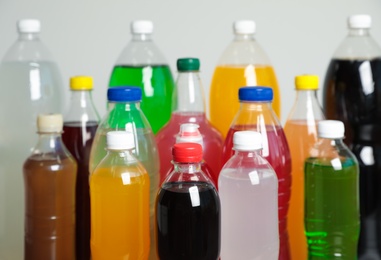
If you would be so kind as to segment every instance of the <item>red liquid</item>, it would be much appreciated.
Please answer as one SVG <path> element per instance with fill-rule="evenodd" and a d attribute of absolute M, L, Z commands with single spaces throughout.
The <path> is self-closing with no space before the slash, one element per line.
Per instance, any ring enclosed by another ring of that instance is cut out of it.
<path fill-rule="evenodd" d="M 172 148 L 176 141 L 176 137 L 180 129 L 180 125 L 184 123 L 194 123 L 200 125 L 199 130 L 203 138 L 203 158 L 209 167 L 211 173 L 207 176 L 210 177 L 215 186 L 218 182 L 219 173 L 222 167 L 221 160 L 223 141 L 221 134 L 210 124 L 203 112 L 174 112 L 168 124 L 161 130 L 160 130 L 156 136 L 160 159 L 160 186 L 172 168 Z"/>
<path fill-rule="evenodd" d="M 63 130 L 62 139 L 66 147 L 75 159 L 78 165 L 77 179 L 76 184 L 76 259 L 85 260 L 90 260 L 90 207 L 89 184 L 89 159 L 92 143 L 98 126 L 97 122 L 87 122 L 83 129 L 80 122 L 65 122 Z"/>
<path fill-rule="evenodd" d="M 289 205 L 291 189 L 291 159 L 287 141 L 283 129 L 279 126 L 271 126 L 267 125 L 265 133 L 261 129 L 254 125 L 237 125 L 232 127 L 228 133 L 225 142 L 223 153 L 223 163 L 226 163 L 229 158 L 233 155 L 234 151 L 232 150 L 233 144 L 233 134 L 238 131 L 248 130 L 259 131 L 262 135 L 265 141 L 267 137 L 267 142 L 263 144 L 262 156 L 269 162 L 277 174 L 278 180 L 278 203 L 279 225 L 280 246 L 279 259 L 283 260 L 290 259 L 290 255 L 287 228 L 287 213 Z"/>

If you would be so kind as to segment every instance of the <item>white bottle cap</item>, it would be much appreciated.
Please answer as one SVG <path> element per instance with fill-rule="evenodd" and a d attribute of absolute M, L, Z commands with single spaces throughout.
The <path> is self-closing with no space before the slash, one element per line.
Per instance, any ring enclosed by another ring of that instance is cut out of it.
<path fill-rule="evenodd" d="M 63 118 L 61 114 L 39 114 L 37 118 L 37 124 L 38 132 L 43 133 L 55 133 L 62 132 L 63 126 Z"/>
<path fill-rule="evenodd" d="M 323 120 L 318 122 L 318 136 L 321 138 L 326 138 L 333 139 L 344 138 L 345 128 L 343 122 L 336 120 Z"/>
<path fill-rule="evenodd" d="M 153 22 L 148 20 L 136 20 L 131 23 L 131 31 L 132 33 L 141 34 L 152 34 L 153 32 Z"/>
<path fill-rule="evenodd" d="M 235 21 L 233 25 L 233 29 L 235 34 L 254 34 L 256 31 L 256 25 L 254 21 L 250 20 L 237 20 L 239 21 Z"/>
<path fill-rule="evenodd" d="M 36 33 L 40 32 L 41 28 L 41 24 L 39 20 L 35 19 L 22 19 L 17 22 L 17 27 L 19 32 L 24 33 Z"/>
<path fill-rule="evenodd" d="M 371 26 L 372 21 L 371 20 L 371 15 L 361 14 L 359 15 L 351 15 L 348 19 L 348 27 L 354 29 L 370 28 Z"/>
<path fill-rule="evenodd" d="M 234 133 L 233 137 L 233 141 L 234 147 L 232 148 L 236 150 L 249 151 L 262 149 L 262 136 L 259 132 L 253 131 L 239 131 Z"/>
<path fill-rule="evenodd" d="M 134 136 L 132 132 L 122 131 L 109 131 L 111 132 L 107 132 L 107 137 L 106 135 L 107 141 L 107 149 L 114 150 L 127 150 L 132 149 L 135 147 L 134 140 Z"/>
<path fill-rule="evenodd" d="M 201 134 L 198 129 L 199 127 L 199 125 L 197 124 L 188 123 L 184 124 L 181 124 L 180 129 L 180 131 L 176 138 L 176 143 L 185 143 L 183 142 L 197 143 L 203 146 L 203 138 Z"/>

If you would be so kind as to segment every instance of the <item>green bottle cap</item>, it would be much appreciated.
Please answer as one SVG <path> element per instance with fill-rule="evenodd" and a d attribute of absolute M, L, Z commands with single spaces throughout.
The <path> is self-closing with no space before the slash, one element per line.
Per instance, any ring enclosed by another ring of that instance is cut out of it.
<path fill-rule="evenodd" d="M 200 67 L 200 62 L 198 58 L 181 58 L 177 60 L 177 70 L 180 71 L 198 71 Z"/>

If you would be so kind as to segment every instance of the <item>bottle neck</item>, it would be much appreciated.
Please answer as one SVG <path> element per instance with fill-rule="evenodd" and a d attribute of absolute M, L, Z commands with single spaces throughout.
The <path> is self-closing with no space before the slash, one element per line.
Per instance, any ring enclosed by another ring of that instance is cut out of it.
<path fill-rule="evenodd" d="M 110 111 L 115 109 L 120 110 L 129 111 L 136 110 L 140 110 L 140 101 L 128 102 L 110 102 L 109 100 L 108 105 L 108 110 Z"/>
<path fill-rule="evenodd" d="M 241 110 L 254 111 L 259 111 L 268 112 L 272 111 L 272 109 L 271 102 L 267 101 L 240 101 Z"/>
<path fill-rule="evenodd" d="M 348 32 L 348 35 L 352 37 L 355 36 L 355 37 L 358 36 L 370 36 L 370 30 L 367 28 L 350 28 Z"/>
<path fill-rule="evenodd" d="M 97 110 L 96 110 L 92 99 L 91 90 L 71 90 L 71 97 L 69 110 L 65 117 L 65 122 L 68 121 L 99 121 L 99 116 Z"/>
<path fill-rule="evenodd" d="M 201 162 L 187 163 L 173 162 L 175 171 L 179 173 L 188 174 L 199 173 L 201 170 Z"/>
<path fill-rule="evenodd" d="M 39 33 L 19 33 L 18 41 L 19 39 L 19 41 L 23 41 L 30 40 L 28 41 L 37 40 L 41 39 L 39 37 Z"/>
<path fill-rule="evenodd" d="M 235 34 L 234 39 L 234 41 L 254 41 L 255 39 L 255 34 Z"/>
<path fill-rule="evenodd" d="M 317 90 L 296 90 L 296 98 L 292 109 L 289 116 L 288 120 L 312 120 L 314 125 L 316 120 L 320 120 L 325 119 L 320 105 L 317 98 Z"/>
<path fill-rule="evenodd" d="M 234 149 L 234 155 L 237 156 L 251 158 L 255 157 L 259 155 L 260 155 L 260 153 L 262 149 L 253 150 L 247 151 L 242 150 Z"/>
<path fill-rule="evenodd" d="M 132 36 L 132 41 L 152 41 L 152 34 L 137 33 L 133 33 Z"/>

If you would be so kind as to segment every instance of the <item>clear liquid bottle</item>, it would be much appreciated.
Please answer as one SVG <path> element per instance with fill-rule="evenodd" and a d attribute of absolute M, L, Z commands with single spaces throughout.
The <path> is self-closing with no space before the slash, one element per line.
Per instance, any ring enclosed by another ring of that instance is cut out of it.
<path fill-rule="evenodd" d="M 149 230 L 149 190 L 150 188 L 149 177 L 145 168 L 132 153 L 132 150 L 135 146 L 135 138 L 133 132 L 119 131 L 111 131 L 107 133 L 107 154 L 91 174 L 90 179 L 91 207 L 91 260 L 119 259 L 127 259 L 144 260 L 148 259 L 150 245 Z"/>
<path fill-rule="evenodd" d="M 172 110 L 172 97 L 175 87 L 173 77 L 169 66 L 164 56 L 161 52 L 152 38 L 153 30 L 153 22 L 145 20 L 136 20 L 131 23 L 131 28 L 132 38 L 123 50 L 115 64 L 110 78 L 109 87 L 122 86 L 139 86 L 142 90 L 142 101 L 141 108 L 148 120 L 155 135 L 170 119 Z M 160 108 L 160 113 L 156 113 L 158 108 Z"/>
<path fill-rule="evenodd" d="M 172 167 L 171 162 L 172 157 L 171 152 L 171 148 L 176 142 L 176 137 L 179 131 L 180 125 L 186 123 L 194 123 L 199 125 L 199 130 L 203 136 L 204 159 L 208 164 L 216 181 L 218 179 L 218 175 L 222 167 L 221 158 L 223 143 L 222 135 L 218 131 L 209 121 L 206 116 L 203 89 L 199 71 L 200 67 L 200 61 L 196 58 L 182 58 L 177 60 L 178 76 L 176 82 L 176 92 L 174 96 L 173 103 L 174 110 L 172 113 L 169 123 L 161 130 L 157 133 L 156 138 L 158 146 L 160 158 L 160 162 L 161 184 L 164 180 L 168 172 Z"/>
<path fill-rule="evenodd" d="M 89 165 L 90 153 L 92 145 L 98 125 L 100 119 L 97 111 L 93 103 L 91 94 L 93 87 L 93 81 L 91 77 L 85 76 L 77 76 L 70 79 L 71 100 L 70 101 L 69 111 L 65 114 L 62 138 L 65 145 L 76 161 L 78 166 L 76 188 L 76 259 L 86 260 L 90 260 L 90 206 L 89 183 Z"/>
<path fill-rule="evenodd" d="M 23 166 L 24 185 L 25 195 L 25 221 L 24 244 L 24 260 L 39 260 L 44 259 L 67 260 L 72 260 L 76 259 L 75 254 L 75 186 L 77 174 L 77 166 L 76 162 L 64 145 L 61 138 L 63 123 L 62 114 L 50 114 L 48 115 L 39 115 L 37 122 L 39 139 L 31 155 L 28 157 Z"/>
<path fill-rule="evenodd" d="M 17 21 L 18 38 L 6 53 L 3 58 L 0 65 L 0 87 L 2 94 L 0 98 L 0 103 L 3 109 L 0 110 L 0 152 L 1 156 L 0 163 L 4 168 L 0 177 L 1 183 L 7 183 L 0 188 L 0 198 L 5 198 L 0 204 L 0 250 L 0 259 L 22 259 L 22 247 L 23 242 L 22 219 L 24 215 L 24 199 L 21 192 L 23 188 L 22 171 L 22 164 L 29 155 L 38 138 L 35 133 L 37 128 L 36 123 L 37 116 L 42 113 L 62 113 L 62 106 L 64 102 L 64 92 L 62 80 L 58 67 L 48 49 L 40 38 L 41 24 L 39 20 L 31 19 L 25 19 Z"/>
<path fill-rule="evenodd" d="M 344 136 L 344 125 L 341 121 L 331 120 L 318 121 L 318 134 L 319 140 L 311 150 L 310 155 L 305 162 L 305 230 L 308 243 L 308 259 L 357 259 L 357 247 L 360 228 L 359 201 L 359 172 L 357 160 L 348 148 L 343 142 Z"/>
<path fill-rule="evenodd" d="M 289 145 L 292 161 L 292 177 L 291 196 L 288 214 L 288 219 L 287 226 L 289 235 L 291 259 L 307 259 L 307 244 L 306 237 L 304 233 L 304 163 L 309 154 L 311 148 L 316 142 L 318 138 L 317 133 L 317 125 L 318 121 L 323 120 L 324 116 L 321 108 L 318 102 L 317 93 L 319 86 L 319 78 L 315 75 L 300 75 L 295 77 L 295 82 L 296 98 L 293 106 L 289 114 L 284 127 L 284 131 Z"/>
<path fill-rule="evenodd" d="M 142 98 L 142 92 L 140 88 L 136 87 L 117 87 L 108 89 L 107 94 L 109 107 L 108 111 L 99 124 L 94 140 L 90 156 L 90 173 L 92 173 L 101 160 L 106 156 L 106 134 L 110 131 L 125 131 L 133 133 L 134 137 L 135 148 L 132 151 L 133 155 L 141 162 L 148 173 L 150 180 L 150 254 L 149 259 L 157 259 L 156 254 L 156 250 L 154 238 L 154 209 L 156 197 L 159 185 L 159 180 L 160 176 L 159 171 L 160 165 L 158 152 L 156 142 L 150 126 L 140 107 L 140 103 Z"/>
<path fill-rule="evenodd" d="M 210 99 L 210 119 L 212 124 L 226 137 L 228 131 L 231 123 L 240 107 L 237 97 L 238 89 L 243 86 L 268 86 L 272 88 L 274 93 L 274 101 L 272 105 L 275 112 L 280 119 L 281 112 L 281 102 L 280 91 L 274 69 L 267 55 L 255 38 L 256 29 L 256 25 L 254 21 L 246 20 L 240 20 L 233 23 L 234 39 L 227 47 L 222 54 L 214 71 L 210 88 L 209 101 Z"/>
<path fill-rule="evenodd" d="M 239 89 L 239 98 L 241 105 L 239 110 L 232 123 L 224 144 L 223 153 L 223 163 L 226 163 L 233 155 L 233 137 L 235 132 L 249 130 L 261 133 L 263 141 L 263 145 L 262 154 L 263 158 L 267 160 L 275 171 L 278 178 L 278 207 L 279 229 L 280 246 L 279 251 L 279 260 L 285 260 L 290 259 L 289 245 L 287 227 L 287 216 L 291 191 L 291 157 L 287 140 L 282 127 L 275 113 L 272 108 L 271 103 L 273 96 L 273 92 L 270 87 L 243 87 Z"/>
<path fill-rule="evenodd" d="M 202 154 L 202 145 L 195 143 L 178 143 L 173 146 L 173 156 L 174 170 L 166 179 L 159 190 L 156 203 L 156 222 L 157 250 L 159 259 L 206 260 L 218 260 L 220 251 L 220 216 L 221 212 L 219 196 L 214 186 L 201 170 Z"/>
<path fill-rule="evenodd" d="M 219 193 L 222 211 L 221 218 L 221 259 L 228 260 L 241 259 L 274 260 L 278 260 L 279 248 L 278 215 L 278 182 L 276 174 L 270 164 L 261 156 L 262 142 L 262 137 L 260 133 L 252 131 L 239 131 L 234 133 L 233 139 L 234 147 L 234 154 L 223 167 L 219 177 Z"/>

